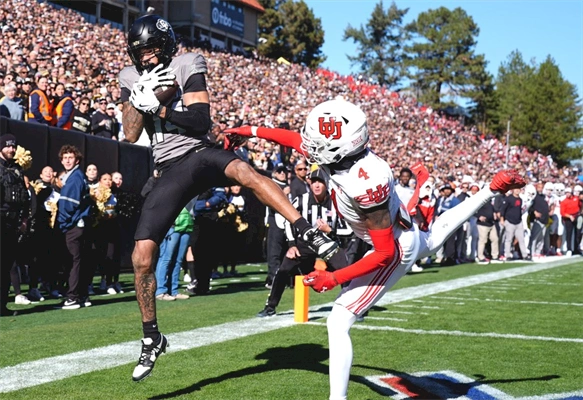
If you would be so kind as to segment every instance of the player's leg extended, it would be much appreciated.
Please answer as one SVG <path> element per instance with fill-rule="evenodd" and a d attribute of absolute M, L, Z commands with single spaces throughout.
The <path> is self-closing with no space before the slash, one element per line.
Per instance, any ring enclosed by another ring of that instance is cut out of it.
<path fill-rule="evenodd" d="M 467 220 L 473 215 L 483 206 L 492 199 L 496 195 L 487 187 L 478 192 L 474 195 L 451 209 L 445 212 L 435 221 L 430 229 L 429 240 L 427 248 L 420 256 L 421 259 L 435 253 L 456 230 Z"/>
<path fill-rule="evenodd" d="M 155 302 L 156 280 L 152 265 L 153 261 L 153 256 L 157 246 L 152 240 L 147 239 L 136 241 L 134 250 L 132 254 L 132 262 L 134 267 L 136 296 L 142 317 L 142 322 L 153 321 L 156 317 L 156 304 Z"/>
<path fill-rule="evenodd" d="M 523 187 L 526 183 L 522 177 L 514 170 L 504 170 L 497 173 L 490 185 L 483 188 L 473 196 L 467 199 L 455 207 L 445 212 L 434 223 L 430 230 L 430 234 L 425 235 L 427 239 L 426 246 L 422 245 L 422 250 L 419 259 L 435 253 L 443 244 L 459 227 L 497 194 L 506 192 L 511 189 Z"/>
<path fill-rule="evenodd" d="M 290 222 L 293 226 L 300 234 L 303 240 L 307 242 L 313 250 L 317 252 L 320 257 L 326 260 L 330 258 L 338 249 L 338 245 L 318 230 L 312 227 L 299 213 L 293 206 L 290 201 L 277 184 L 270 179 L 258 173 L 247 163 L 239 159 L 229 162 L 224 172 L 227 177 L 250 189 L 262 203 L 274 209 Z"/>
<path fill-rule="evenodd" d="M 293 223 L 301 217 L 299 213 L 293 206 L 287 197 L 276 183 L 272 180 L 258 173 L 248 164 L 240 160 L 235 160 L 228 164 L 225 170 L 225 175 L 229 178 L 234 180 L 253 191 L 257 198 L 265 205 L 274 209 L 289 221 Z"/>

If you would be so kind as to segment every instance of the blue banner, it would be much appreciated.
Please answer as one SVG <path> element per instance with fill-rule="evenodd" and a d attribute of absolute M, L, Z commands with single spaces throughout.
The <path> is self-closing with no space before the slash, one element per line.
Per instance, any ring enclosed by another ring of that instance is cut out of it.
<path fill-rule="evenodd" d="M 242 8 L 227 1 L 213 0 L 211 2 L 211 26 L 243 38 L 244 32 L 244 13 Z"/>

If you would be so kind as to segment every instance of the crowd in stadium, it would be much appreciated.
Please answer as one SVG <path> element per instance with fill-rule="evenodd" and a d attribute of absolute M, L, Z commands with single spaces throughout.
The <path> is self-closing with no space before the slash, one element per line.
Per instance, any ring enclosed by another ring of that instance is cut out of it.
<path fill-rule="evenodd" d="M 223 139 L 220 132 L 229 127 L 243 124 L 271 127 L 285 126 L 296 131 L 300 129 L 309 111 L 320 102 L 340 96 L 358 105 L 366 112 L 372 138 L 370 146 L 398 172 L 420 160 L 424 163 L 433 177 L 429 201 L 434 196 L 446 198 L 479 189 L 499 170 L 506 166 L 506 144 L 493 137 L 485 136 L 473 126 L 465 126 L 461 120 L 419 104 L 414 97 L 401 95 L 353 76 L 344 76 L 322 69 L 312 70 L 296 64 L 289 65 L 253 55 L 246 56 L 181 46 L 178 53 L 190 51 L 201 52 L 207 60 L 209 69 L 207 84 L 211 95 L 211 115 L 215 124 L 213 130 L 219 142 Z M 121 118 L 123 111 L 117 78 L 121 69 L 132 64 L 126 53 L 126 40 L 123 32 L 108 25 L 96 25 L 86 22 L 78 12 L 34 1 L 8 0 L 0 3 L 0 87 L 0 115 L 75 130 L 116 140 L 124 140 Z M 581 197 L 577 168 L 558 168 L 550 157 L 513 145 L 510 149 L 509 165 L 530 178 L 532 183 L 544 182 L 551 185 L 551 192 L 542 192 L 550 206 L 557 209 L 556 231 L 549 230 L 549 234 L 562 236 L 561 203 L 568 193 Z M 291 171 L 302 158 L 296 151 L 284 158 L 279 146 L 261 140 L 247 142 L 239 151 L 257 168 L 276 173 L 282 164 Z M 462 239 L 458 238 L 455 253 L 440 257 L 448 263 L 478 259 L 483 262 L 486 258 L 483 248 L 478 250 L 478 243 L 488 242 L 479 237 L 478 222 L 467 227 Z M 537 254 L 528 249 L 530 256 L 560 253 L 562 244 L 549 236 Z M 513 254 L 504 254 L 502 242 L 489 250 L 489 259 L 513 258 Z M 108 281 L 105 290 L 113 287 L 112 293 L 121 290 L 114 281 Z M 148 138 L 142 137 L 138 144 L 149 145 Z M 469 242 L 474 242 L 466 251 L 461 242 Z M 488 214 L 500 216 L 500 208 Z M 581 215 L 580 203 L 574 219 Z M 441 205 L 432 202 L 436 213 Z M 578 247 L 567 250 L 576 253 L 580 252 Z M 51 103 L 52 112 L 48 112 L 46 103 Z M 523 250 L 518 258 L 528 257 Z M 408 184 L 414 186 L 414 178 Z"/>

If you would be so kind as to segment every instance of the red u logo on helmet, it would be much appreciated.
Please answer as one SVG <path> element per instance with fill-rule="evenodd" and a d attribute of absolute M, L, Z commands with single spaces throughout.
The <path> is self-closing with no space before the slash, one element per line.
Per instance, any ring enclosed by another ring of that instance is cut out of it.
<path fill-rule="evenodd" d="M 327 138 L 338 139 L 342 138 L 342 122 L 336 122 L 334 118 L 332 117 L 329 118 L 329 122 L 325 122 L 325 118 L 323 117 L 318 118 L 319 124 L 319 132 Z"/>

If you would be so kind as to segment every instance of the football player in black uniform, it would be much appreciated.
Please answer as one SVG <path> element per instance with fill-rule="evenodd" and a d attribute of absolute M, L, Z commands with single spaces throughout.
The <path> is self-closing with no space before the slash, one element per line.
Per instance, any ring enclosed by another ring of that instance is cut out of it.
<path fill-rule="evenodd" d="M 141 354 L 133 373 L 133 381 L 140 381 L 150 374 L 159 355 L 165 351 L 168 341 L 158 330 L 155 299 L 156 282 L 152 264 L 156 249 L 182 208 L 194 197 L 211 187 L 237 184 L 247 187 L 266 205 L 275 209 L 293 224 L 300 238 L 316 251 L 321 258 L 328 259 L 337 251 L 337 244 L 313 227 L 301 216 L 276 184 L 258 173 L 247 163 L 241 160 L 232 152 L 210 147 L 207 135 L 211 127 L 209 98 L 205 78 L 207 67 L 205 58 L 201 54 L 187 53 L 175 57 L 177 50 L 176 40 L 172 28 L 168 22 L 156 15 L 147 15 L 136 19 L 128 34 L 128 53 L 134 65 L 123 69 L 118 76 L 122 89 L 123 115 L 122 122 L 126 139 L 130 142 L 136 142 L 144 128 L 151 139 L 155 165 L 160 174 L 145 201 L 135 235 L 135 246 L 132 257 L 135 275 L 136 295 L 141 313 L 144 335 Z M 154 92 L 157 87 L 174 85 L 175 81 L 179 84 L 173 99 L 161 104 Z"/>

